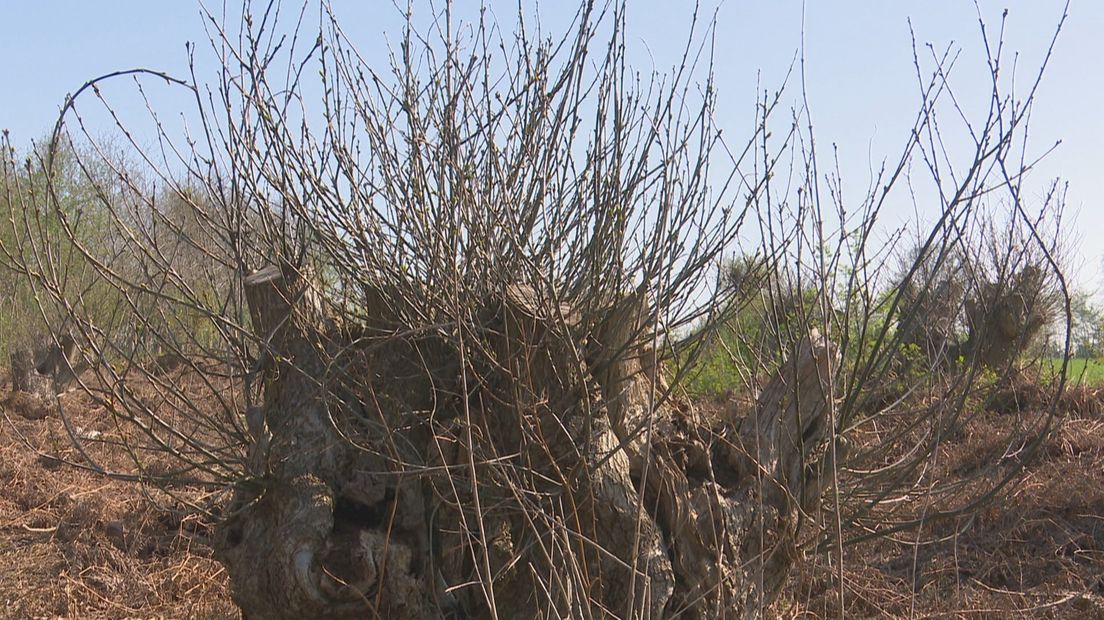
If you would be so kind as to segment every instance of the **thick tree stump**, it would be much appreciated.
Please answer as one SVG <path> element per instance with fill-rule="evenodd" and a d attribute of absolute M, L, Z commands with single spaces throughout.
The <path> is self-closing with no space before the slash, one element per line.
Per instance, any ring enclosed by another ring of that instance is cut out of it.
<path fill-rule="evenodd" d="M 266 344 L 265 403 L 259 411 L 249 412 L 249 425 L 254 438 L 250 459 L 257 471 L 238 491 L 232 517 L 221 525 L 217 550 L 230 575 L 233 595 L 248 618 L 364 617 L 370 608 L 383 617 L 433 618 L 430 594 L 433 583 L 415 574 L 425 555 L 425 522 L 417 486 L 388 475 L 393 469 L 382 456 L 351 444 L 330 419 L 335 403 L 323 382 L 328 375 L 326 362 L 336 357 L 335 344 L 326 332 L 322 305 L 294 270 L 269 267 L 253 274 L 244 280 L 254 327 Z"/>
<path fill-rule="evenodd" d="M 53 392 L 51 378 L 47 375 L 38 372 L 35 360 L 36 354 L 30 347 L 21 347 L 13 351 L 10 355 L 11 392 L 23 392 L 37 396 L 44 396 Z"/>
<path fill-rule="evenodd" d="M 219 527 L 217 550 L 228 571 L 234 597 L 248 617 L 519 618 L 606 617 L 635 618 L 756 617 L 771 603 L 794 561 L 799 512 L 814 508 L 823 488 L 821 453 L 831 435 L 833 373 L 838 371 L 838 354 L 817 333 L 810 334 L 766 387 L 753 416 L 708 428 L 689 406 L 672 402 L 662 381 L 643 308 L 633 295 L 612 304 L 603 322 L 587 326 L 565 305 L 530 287 L 513 286 L 474 312 L 480 323 L 436 336 L 371 338 L 335 323 L 295 270 L 268 268 L 245 279 L 254 327 L 265 342 L 264 406 L 246 413 L 251 435 L 250 478 L 240 484 L 228 519 Z"/>
<path fill-rule="evenodd" d="M 16 347 L 10 355 L 11 388 L 13 392 L 24 392 L 48 400 L 75 380 L 80 365 L 76 359 L 76 341 L 70 334 L 63 334 L 57 338 L 43 337 L 35 339 L 36 345 L 32 347 Z"/>
<path fill-rule="evenodd" d="M 9 358 L 10 368 L 11 394 L 6 397 L 3 402 L 5 409 L 16 412 L 28 419 L 44 419 L 55 411 L 57 395 L 67 383 L 73 380 L 75 376 L 70 360 L 75 348 L 71 338 L 61 340 L 62 346 L 58 346 L 50 339 L 43 338 L 38 340 L 41 344 L 36 347 L 18 347 L 12 351 Z"/>
<path fill-rule="evenodd" d="M 1052 311 L 1048 306 L 1044 272 L 1036 266 L 1030 265 L 1016 273 L 1006 281 L 982 283 L 975 297 L 966 302 L 966 317 L 970 335 L 961 350 L 964 355 L 1000 372 L 1011 367 L 1019 356 L 1044 328 L 1050 319 Z"/>

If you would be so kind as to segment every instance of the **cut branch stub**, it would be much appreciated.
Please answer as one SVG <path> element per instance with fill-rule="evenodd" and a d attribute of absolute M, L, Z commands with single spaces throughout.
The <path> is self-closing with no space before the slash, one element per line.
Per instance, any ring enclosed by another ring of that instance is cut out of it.
<path fill-rule="evenodd" d="M 755 447 L 758 466 L 765 479 L 775 482 L 767 488 L 768 502 L 782 510 L 789 502 L 801 500 L 804 487 L 810 483 L 806 474 L 809 458 L 826 438 L 832 413 L 833 387 L 840 363 L 840 356 L 837 348 L 814 329 L 798 343 L 792 356 L 776 371 L 758 399 L 758 417 L 750 426 L 747 419 L 742 429 L 745 445 Z"/>
<path fill-rule="evenodd" d="M 835 453 L 826 443 L 837 440 L 834 425 L 835 383 L 841 360 L 838 348 L 813 328 L 798 344 L 790 358 L 776 371 L 758 399 L 756 419 L 746 418 L 740 428 L 743 444 L 753 455 L 751 476 L 757 479 L 762 502 L 761 526 L 753 529 L 748 541 L 748 556 L 753 574 L 761 575 L 762 591 L 759 595 L 759 603 L 769 603 L 779 592 L 794 561 L 799 515 L 811 513 L 830 479 L 828 475 L 834 465 L 828 457 Z"/>
<path fill-rule="evenodd" d="M 406 618 L 432 617 L 428 583 L 413 576 L 425 554 L 424 542 L 405 523 L 424 525 L 418 488 L 390 477 L 386 460 L 348 441 L 335 425 L 349 405 L 331 389 L 330 362 L 338 356 L 340 343 L 320 301 L 296 269 L 268 267 L 244 279 L 251 316 L 263 348 L 264 404 L 245 413 L 252 438 L 250 461 L 255 478 L 241 482 L 236 490 L 229 517 L 220 525 L 216 548 L 230 575 L 234 599 L 249 616 L 269 618 L 334 617 L 361 618 L 370 608 L 387 617 Z"/>

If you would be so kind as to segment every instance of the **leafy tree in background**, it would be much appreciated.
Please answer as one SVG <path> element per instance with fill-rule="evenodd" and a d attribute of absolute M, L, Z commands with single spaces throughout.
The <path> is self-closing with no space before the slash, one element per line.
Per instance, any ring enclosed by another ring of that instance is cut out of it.
<path fill-rule="evenodd" d="M 1100 357 L 1104 352 L 1101 347 L 1104 343 L 1104 308 L 1093 301 L 1093 296 L 1089 291 L 1080 290 L 1074 292 L 1071 296 L 1071 309 L 1073 316 L 1073 356 L 1081 358 L 1091 358 Z"/>

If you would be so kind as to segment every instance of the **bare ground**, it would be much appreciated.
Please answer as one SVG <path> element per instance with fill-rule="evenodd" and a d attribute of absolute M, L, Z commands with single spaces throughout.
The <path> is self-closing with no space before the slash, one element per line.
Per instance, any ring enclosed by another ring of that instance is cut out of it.
<path fill-rule="evenodd" d="M 914 533 L 845 547 L 841 569 L 835 553 L 810 557 L 800 565 L 774 611 L 783 618 L 1007 618 L 1104 618 L 1104 420 L 1099 393 L 1079 395 L 1011 493 L 976 516 L 932 524 L 926 533 L 942 537 L 941 542 L 917 547 Z M 0 581 L 0 618 L 238 618 L 221 566 L 211 558 L 208 523 L 186 504 L 212 503 L 218 497 L 199 486 L 174 488 L 172 498 L 157 490 L 68 466 L 35 450 L 74 457 L 65 427 L 55 412 L 37 412 L 18 400 L 5 399 L 0 405 Z M 940 476 L 964 475 L 980 462 L 1007 454 L 1008 448 L 994 439 L 1017 418 L 989 411 L 973 419 L 941 454 Z M 130 456 L 104 439 L 117 432 L 108 414 L 72 392 L 62 396 L 73 432 L 97 438 L 98 458 L 123 464 Z"/>
<path fill-rule="evenodd" d="M 844 547 L 841 570 L 838 551 L 807 560 L 793 577 L 777 609 L 782 618 L 1104 618 L 1104 417 L 1100 390 L 1077 388 L 1066 394 L 1052 432 L 1027 464 L 1024 477 L 1013 483 L 1010 492 L 977 514 L 934 522 L 924 528 L 923 537 L 937 542 L 917 546 L 916 531 Z M 970 474 L 984 464 L 1016 461 L 1019 446 L 1007 445 L 1006 432 L 1020 421 L 1013 414 L 988 411 L 978 415 L 940 451 L 934 476 L 970 485 Z M 926 507 L 922 497 L 907 509 L 918 515 Z M 844 536 L 862 533 L 855 528 Z"/>
<path fill-rule="evenodd" d="M 40 452 L 77 457 L 69 445 L 68 434 L 56 413 L 38 420 L 37 413 L 20 399 L 5 398 L 0 407 L 0 551 L 0 618 L 238 618 L 238 610 L 230 600 L 226 580 L 220 565 L 212 559 L 207 540 L 209 525 L 185 504 L 204 502 L 210 492 L 198 487 L 173 488 L 175 498 L 134 483 L 109 479 L 99 474 L 66 465 Z M 107 412 L 82 402 L 80 393 L 71 392 L 62 396 L 74 433 L 101 440 L 111 437 L 115 427 Z M 88 441 L 107 465 L 130 457 L 107 441 Z M 6 397 L 8 386 L 0 384 Z"/>

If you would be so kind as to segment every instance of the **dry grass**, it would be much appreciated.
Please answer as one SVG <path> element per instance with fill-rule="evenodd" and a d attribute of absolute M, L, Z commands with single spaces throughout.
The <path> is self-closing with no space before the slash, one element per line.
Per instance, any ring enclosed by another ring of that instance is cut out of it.
<path fill-rule="evenodd" d="M 182 501 L 203 502 L 208 492 L 197 488 L 175 488 L 176 505 L 154 489 L 111 479 L 63 464 L 39 453 L 36 449 L 73 457 L 65 429 L 56 414 L 44 419 L 27 419 L 20 407 L 26 404 L 17 399 L 4 402 L 0 436 L 0 546 L 5 556 L 0 563 L 0 618 L 237 618 L 239 612 L 230 600 L 223 571 L 211 555 L 207 540 L 209 524 L 182 505 Z M 113 449 L 109 440 L 114 426 L 106 412 L 82 404 L 76 391 L 62 396 L 77 432 L 103 441 L 88 444 L 106 458 Z M 128 457 L 116 453 L 117 462 Z"/>
<path fill-rule="evenodd" d="M 1104 618 L 1104 419 L 1101 392 L 1073 389 L 1061 403 L 1072 412 L 1062 417 L 1013 493 L 972 518 L 930 524 L 922 534 L 937 541 L 916 546 L 914 533 L 857 544 L 845 549 L 841 604 L 840 571 L 832 554 L 810 558 L 799 567 L 775 610 L 782 618 L 858 618 L 983 618 L 987 617 Z M 39 420 L 23 417 L 21 400 L 5 400 L 0 435 L 0 547 L 6 555 L 0 565 L 0 618 L 237 618 L 239 613 L 229 598 L 225 575 L 208 547 L 209 525 L 180 502 L 213 502 L 210 492 L 198 487 L 174 487 L 176 505 L 157 490 L 106 478 L 40 455 L 35 448 L 73 457 L 64 426 L 55 414 Z M 1007 458 L 1009 448 L 998 441 L 1018 418 L 1003 411 L 1008 402 L 1000 401 L 975 418 L 942 449 L 936 475 L 946 478 L 965 474 L 993 459 Z M 109 442 L 115 429 L 110 417 L 74 392 L 62 396 L 78 433 L 99 438 L 88 446 L 99 458 L 124 464 L 128 458 Z M 923 510 L 922 498 L 907 510 Z"/>
<path fill-rule="evenodd" d="M 1075 390 L 1062 399 L 1062 405 L 1085 413 L 1065 413 L 1026 470 L 1026 475 L 1007 496 L 974 516 L 928 524 L 922 533 L 926 543 L 918 545 L 916 532 L 905 533 L 899 538 L 868 541 L 845 548 L 842 572 L 836 555 L 811 558 L 797 571 L 776 611 L 784 618 L 1104 618 L 1104 417 L 1100 413 L 1101 396 Z M 1017 447 L 1003 445 L 1000 440 L 1017 421 L 1015 416 L 990 410 L 977 416 L 942 449 L 934 475 L 945 479 L 964 478 L 984 464 L 1013 459 Z M 925 499 L 919 498 L 905 510 L 917 515 L 925 508 Z"/>

